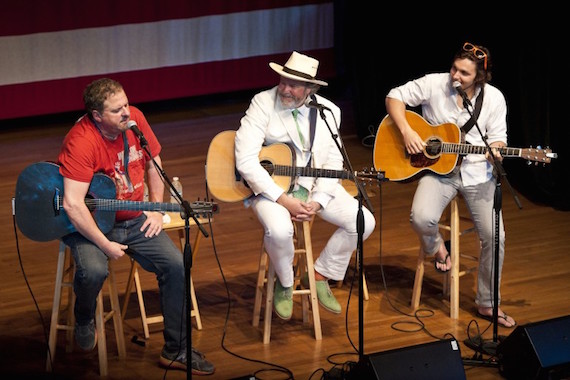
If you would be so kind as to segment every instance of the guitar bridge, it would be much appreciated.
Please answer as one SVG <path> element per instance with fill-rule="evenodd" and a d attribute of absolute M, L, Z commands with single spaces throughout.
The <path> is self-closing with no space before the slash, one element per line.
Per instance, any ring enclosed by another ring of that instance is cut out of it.
<path fill-rule="evenodd" d="M 54 212 L 54 216 L 58 216 L 60 213 L 60 211 L 63 207 L 61 201 L 62 203 L 62 199 L 60 195 L 60 191 L 59 188 L 56 187 L 54 192 L 53 203 Z"/>

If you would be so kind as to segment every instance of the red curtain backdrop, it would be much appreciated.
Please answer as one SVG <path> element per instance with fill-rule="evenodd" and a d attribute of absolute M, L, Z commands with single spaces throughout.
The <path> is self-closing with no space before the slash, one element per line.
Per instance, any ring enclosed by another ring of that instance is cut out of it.
<path fill-rule="evenodd" d="M 39 1 L 33 6 L 28 2 L 13 2 L 3 7 L 0 17 L 0 120 L 79 110 L 83 107 L 81 96 L 85 86 L 94 79 L 106 76 L 120 81 L 128 92 L 130 103 L 136 103 L 236 91 L 267 86 L 276 83 L 275 73 L 267 66 L 270 61 L 284 63 L 293 50 L 307 53 L 326 63 L 321 65 L 318 76 L 329 79 L 335 75 L 333 49 L 334 51 L 333 1 L 256 1 L 196 0 L 140 1 L 132 0 L 116 1 L 104 0 L 83 2 L 61 0 L 51 2 Z"/>

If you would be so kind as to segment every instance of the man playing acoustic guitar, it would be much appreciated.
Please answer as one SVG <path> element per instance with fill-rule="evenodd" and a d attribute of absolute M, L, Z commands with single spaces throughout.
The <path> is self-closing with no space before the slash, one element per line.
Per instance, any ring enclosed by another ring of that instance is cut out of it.
<path fill-rule="evenodd" d="M 164 319 L 164 346 L 158 361 L 162 366 L 186 371 L 189 360 L 193 374 L 204 375 L 214 373 L 215 368 L 202 354 L 193 348 L 191 353 L 186 353 L 185 278 L 183 256 L 162 227 L 163 219 L 160 212 L 117 211 L 113 228 L 106 234 L 100 229 L 86 204 L 86 198 L 92 181 L 96 173 L 103 173 L 113 179 L 118 200 L 143 201 L 145 174 L 149 187 L 149 196 L 151 202 L 162 202 L 164 187 L 161 177 L 151 158 L 160 166 L 161 162 L 160 156 L 161 146 L 142 112 L 130 104 L 121 83 L 104 77 L 87 85 L 83 95 L 86 114 L 79 119 L 65 137 L 58 159 L 64 187 L 63 206 L 76 231 L 61 238 L 71 249 L 75 264 L 74 289 L 76 296 L 74 309 L 76 322 L 75 329 L 76 343 L 84 350 L 92 350 L 97 342 L 94 322 L 96 299 L 108 274 L 108 261 L 118 259 L 127 253 L 145 269 L 156 274 L 161 296 L 161 308 Z M 134 121 L 146 139 L 151 157 L 145 152 L 130 123 Z"/>
<path fill-rule="evenodd" d="M 406 106 L 414 107 L 421 106 L 423 117 L 431 124 L 453 123 L 459 126 L 465 125 L 471 117 L 467 107 L 476 116 L 479 108 L 480 113 L 464 137 L 466 142 L 475 145 L 484 145 L 483 137 L 492 148 L 504 148 L 507 142 L 506 102 L 502 93 L 488 82 L 491 78 L 491 57 L 487 48 L 466 42 L 454 56 L 449 73 L 428 74 L 391 90 L 386 97 L 386 109 L 402 136 L 407 153 L 411 155 L 423 153 L 427 144 L 412 127 L 406 117 Z M 461 193 L 469 209 L 481 243 L 481 251 L 479 260 L 477 294 L 475 300 L 478 316 L 489 320 L 493 314 L 494 283 L 493 279 L 495 218 L 493 210 L 496 180 L 493 170 L 492 159 L 503 160 L 498 150 L 493 149 L 494 156 L 469 154 L 464 157 L 458 169 L 446 175 L 428 172 L 420 178 L 414 197 L 410 217 L 411 224 L 420 239 L 420 248 L 426 255 L 435 257 L 435 269 L 440 272 L 448 272 L 451 267 L 450 257 L 438 228 L 438 222 L 444 210 L 457 193 Z M 500 214 L 499 265 L 500 275 L 504 256 L 505 235 L 502 218 Z M 516 324 L 515 320 L 498 308 L 498 325 L 512 329 Z"/>
<path fill-rule="evenodd" d="M 263 146 L 278 143 L 288 144 L 294 149 L 295 161 L 299 167 L 330 169 L 338 171 L 343 169 L 343 157 L 323 119 L 316 117 L 316 108 L 306 106 L 311 99 L 330 114 L 331 124 L 335 136 L 339 135 L 340 109 L 330 101 L 315 94 L 321 86 L 327 86 L 326 82 L 316 79 L 318 60 L 294 51 L 284 66 L 270 62 L 270 67 L 280 75 L 279 84 L 254 96 L 235 136 L 235 150 L 236 168 L 254 193 L 245 203 L 250 205 L 264 228 L 264 245 L 277 275 L 274 299 L 274 308 L 277 316 L 288 321 L 292 314 L 292 289 L 294 281 L 293 267 L 294 251 L 293 234 L 294 230 L 293 221 L 308 221 L 316 215 L 338 227 L 329 240 L 314 265 L 317 294 L 320 305 L 330 312 L 341 313 L 341 307 L 329 288 L 328 279 L 338 281 L 343 279 L 353 252 L 357 246 L 357 224 L 358 201 L 345 190 L 338 179 L 332 178 L 298 177 L 291 193 L 279 186 L 260 162 L 259 155 Z M 368 209 L 363 208 L 364 218 L 363 240 L 367 238 L 375 228 L 375 218 Z"/>

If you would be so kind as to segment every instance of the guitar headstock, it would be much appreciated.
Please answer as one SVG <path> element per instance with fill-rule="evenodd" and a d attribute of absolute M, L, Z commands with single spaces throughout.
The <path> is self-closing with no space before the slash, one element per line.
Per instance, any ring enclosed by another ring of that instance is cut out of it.
<path fill-rule="evenodd" d="M 205 201 L 195 201 L 190 204 L 193 213 L 198 217 L 206 217 L 211 214 L 219 213 L 219 208 L 217 203 L 213 202 Z"/>
<path fill-rule="evenodd" d="M 521 149 L 521 158 L 526 159 L 529 166 L 533 161 L 537 166 L 539 162 L 540 163 L 546 164 L 551 162 L 551 159 L 557 158 L 557 153 L 553 153 L 551 149 L 547 148 L 543 150 L 540 145 L 535 148 L 529 148 Z"/>
<path fill-rule="evenodd" d="M 382 181 L 387 180 L 385 177 L 385 172 L 383 171 L 378 171 L 374 169 L 372 169 L 364 168 L 363 170 L 355 173 L 354 177 L 362 180 L 375 181 Z"/>

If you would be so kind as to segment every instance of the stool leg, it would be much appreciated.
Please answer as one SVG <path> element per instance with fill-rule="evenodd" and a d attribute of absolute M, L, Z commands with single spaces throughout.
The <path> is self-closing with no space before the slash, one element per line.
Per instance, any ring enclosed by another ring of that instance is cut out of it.
<path fill-rule="evenodd" d="M 417 261 L 415 277 L 412 296 L 411 305 L 412 308 L 415 312 L 419 306 L 421 296 L 422 286 L 424 274 L 424 269 L 425 253 L 421 249 Z"/>
<path fill-rule="evenodd" d="M 273 304 L 274 291 L 275 283 L 275 271 L 270 261 L 269 266 L 267 273 L 266 301 L 265 305 L 264 320 L 264 324 L 263 343 L 268 344 L 270 340 Z"/>
<path fill-rule="evenodd" d="M 132 291 L 132 287 L 136 270 L 136 262 L 135 260 L 131 258 L 130 261 L 131 261 L 131 265 L 129 275 L 127 282 L 127 285 L 125 290 L 123 304 L 121 311 L 121 317 L 124 322 L 124 319 L 126 314 L 130 296 Z"/>
<path fill-rule="evenodd" d="M 368 290 L 365 273 L 364 272 L 362 276 L 363 284 L 363 299 L 367 301 L 369 300 L 369 295 Z"/>
<path fill-rule="evenodd" d="M 194 288 L 193 284 L 193 280 L 191 277 L 190 286 L 190 291 L 192 306 L 191 313 L 191 317 L 195 318 L 197 330 L 201 330 L 202 326 L 201 319 L 199 311 L 197 299 Z M 200 246 L 202 235 L 199 231 L 196 234 L 194 241 L 194 248 L 192 254 L 192 261 L 194 261 Z M 181 247 L 181 251 L 184 252 L 185 239 L 185 235 L 183 230 L 179 230 L 179 236 Z"/>
<path fill-rule="evenodd" d="M 114 328 L 119 358 L 123 360 L 126 356 L 126 352 L 123 327 L 119 300 L 117 291 L 114 271 L 112 267 L 111 263 L 109 263 L 109 276 L 107 280 L 109 289 L 109 295 L 111 307 L 111 310 L 106 317 L 105 321 L 111 318 L 113 319 Z"/>
<path fill-rule="evenodd" d="M 307 221 L 303 221 L 303 235 L 306 254 L 306 262 L 309 281 L 310 289 L 311 303 L 313 314 L 313 320 L 315 336 L 315 340 L 322 340 L 322 334 L 319 310 L 319 307 L 314 274 L 314 265 L 311 236 L 311 222 Z"/>
<path fill-rule="evenodd" d="M 369 294 L 366 280 L 366 276 L 364 272 L 362 276 L 363 278 L 363 299 L 367 301 L 369 300 Z M 344 280 L 338 280 L 336 284 L 337 288 L 342 288 Z"/>
<path fill-rule="evenodd" d="M 75 293 L 73 289 L 73 284 L 75 268 L 73 260 L 71 253 L 69 248 L 66 248 L 67 255 L 68 265 L 66 270 L 68 279 L 62 286 L 67 288 L 68 290 L 67 316 L 65 325 L 61 327 L 66 329 L 66 353 L 73 353 L 74 343 L 75 313 L 74 312 L 75 299 L 76 299 Z"/>
<path fill-rule="evenodd" d="M 309 272 L 307 262 L 307 256 L 304 241 L 305 241 L 303 236 L 299 236 L 297 239 L 297 247 L 295 250 L 296 260 L 297 262 L 295 268 L 295 275 L 298 280 L 294 283 L 294 289 L 296 288 L 297 283 L 300 283 L 300 279 L 302 279 L 306 273 L 309 278 Z M 311 288 L 309 285 L 309 289 L 295 290 L 293 292 L 293 294 L 300 294 L 301 296 L 302 309 L 303 323 L 310 323 L 310 316 L 309 312 L 311 309 Z M 313 275 L 314 277 L 314 270 Z"/>
<path fill-rule="evenodd" d="M 103 309 L 103 301 L 102 290 L 97 297 L 97 304 L 95 316 L 95 322 L 97 334 L 97 339 L 99 366 L 100 375 L 104 377 L 104 376 L 108 376 L 108 371 L 107 350 L 106 343 L 105 326 L 105 321 Z"/>
<path fill-rule="evenodd" d="M 256 328 L 259 324 L 261 310 L 261 306 L 265 285 L 265 278 L 267 270 L 267 254 L 264 250 L 263 243 L 262 246 L 257 279 L 256 286 L 256 290 L 254 303 L 252 325 Z"/>
<path fill-rule="evenodd" d="M 64 270 L 66 258 L 66 254 L 65 252 L 66 248 L 64 244 L 60 243 L 56 274 L 55 286 L 52 310 L 49 335 L 48 344 L 48 348 L 46 366 L 46 372 L 53 372 L 52 364 L 55 358 L 56 345 L 57 341 L 57 335 L 59 319 L 59 312 L 61 304 L 61 293 L 64 274 Z"/>
<path fill-rule="evenodd" d="M 138 272 L 138 263 L 133 262 L 134 270 L 134 275 L 133 279 L 137 296 L 141 321 L 142 326 L 145 339 L 149 339 L 150 335 L 148 324 L 149 325 L 147 316 L 142 287 L 140 280 L 140 276 Z"/>
<path fill-rule="evenodd" d="M 459 262 L 460 258 L 459 251 L 459 223 L 460 223 L 459 219 L 458 202 L 454 201 L 450 203 L 451 209 L 451 219 L 450 223 L 451 231 L 450 230 L 451 238 L 451 251 L 450 253 L 452 266 L 449 273 L 450 301 L 450 318 L 457 319 L 459 312 Z"/>
<path fill-rule="evenodd" d="M 201 330 L 202 326 L 200 314 L 199 312 L 197 300 L 195 292 L 192 277 L 191 279 L 190 288 L 191 294 L 191 299 L 193 307 L 192 306 L 191 315 L 195 318 L 197 330 Z"/>

